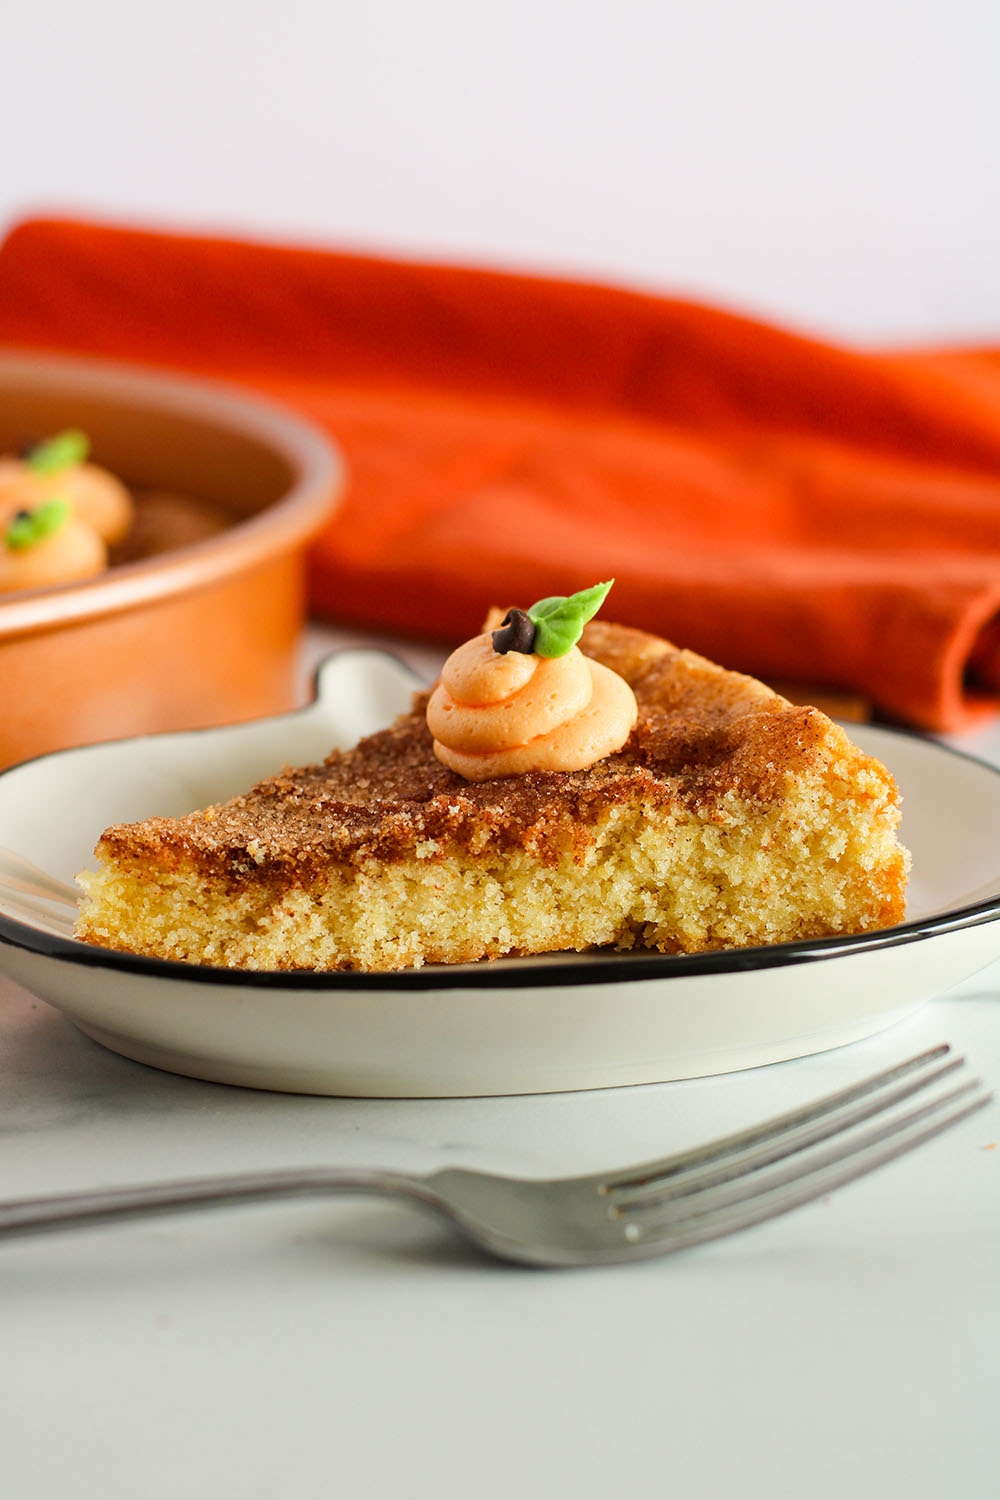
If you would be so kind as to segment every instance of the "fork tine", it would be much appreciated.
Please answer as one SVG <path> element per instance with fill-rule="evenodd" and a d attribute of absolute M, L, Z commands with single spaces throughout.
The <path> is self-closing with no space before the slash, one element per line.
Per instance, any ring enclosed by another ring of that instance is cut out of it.
<path fill-rule="evenodd" d="M 747 1229 L 812 1202 L 899 1157 L 968 1118 L 990 1102 L 993 1096 L 987 1092 L 959 1109 L 884 1142 L 864 1155 L 851 1157 L 772 1194 L 759 1194 L 746 1202 L 686 1220 L 674 1229 L 661 1226 L 659 1232 L 645 1232 L 632 1224 L 625 1225 L 625 1238 L 635 1256 L 661 1256 Z"/>
<path fill-rule="evenodd" d="M 840 1090 L 730 1136 L 721 1138 L 672 1156 L 601 1176 L 606 1189 L 641 1187 L 655 1179 L 665 1179 L 697 1167 L 725 1159 L 750 1147 L 755 1146 L 844 1107 L 905 1077 L 932 1067 L 951 1053 L 950 1044 L 943 1043 L 901 1063 Z"/>
<path fill-rule="evenodd" d="M 900 1144 L 913 1138 L 914 1144 L 986 1104 L 992 1096 L 979 1079 L 972 1079 L 929 1101 L 901 1113 L 897 1111 L 875 1125 L 816 1151 L 798 1155 L 784 1166 L 773 1165 L 767 1171 L 752 1171 L 736 1181 L 695 1191 L 679 1204 L 676 1200 L 629 1202 L 616 1211 L 624 1222 L 637 1228 L 641 1236 L 662 1229 L 666 1233 L 755 1204 L 784 1203 L 787 1196 L 791 1207 L 829 1189 L 821 1184 L 848 1180 L 875 1165 L 906 1148 Z M 636 1238 L 635 1232 L 626 1228 L 626 1237 Z"/>
<path fill-rule="evenodd" d="M 610 1190 L 616 1204 L 637 1203 L 652 1199 L 657 1202 L 685 1197 L 760 1169 L 850 1129 L 931 1087 L 965 1066 L 965 1058 L 948 1059 L 943 1065 L 910 1077 L 900 1084 L 888 1086 L 857 1101 L 834 1108 L 804 1124 L 770 1135 L 763 1141 L 732 1152 L 713 1164 L 693 1163 L 637 1184 L 617 1184 Z"/>

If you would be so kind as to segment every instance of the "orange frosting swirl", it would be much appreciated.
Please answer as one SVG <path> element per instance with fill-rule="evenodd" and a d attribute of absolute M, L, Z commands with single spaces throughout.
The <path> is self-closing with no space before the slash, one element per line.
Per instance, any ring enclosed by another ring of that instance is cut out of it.
<path fill-rule="evenodd" d="M 618 674 L 586 657 L 575 646 L 564 656 L 547 658 L 515 652 L 499 655 L 493 648 L 491 633 L 485 633 L 464 644 L 449 657 L 428 704 L 427 719 L 438 760 L 466 779 L 476 781 L 516 775 L 529 771 L 569 771 L 582 769 L 622 748 L 636 722 L 637 706 L 631 688 Z"/>
<path fill-rule="evenodd" d="M 67 500 L 79 520 L 91 526 L 108 545 L 115 545 L 123 539 L 133 521 L 133 503 L 129 492 L 121 481 L 105 469 L 89 463 L 79 463 L 54 474 L 34 472 L 29 465 L 16 459 L 5 458 L 0 461 L 0 521 L 22 509 L 33 510 L 50 498 L 57 497 Z"/>
<path fill-rule="evenodd" d="M 23 550 L 11 550 L 0 541 L 0 593 L 54 586 L 87 578 L 103 571 L 108 563 L 106 545 L 93 529 L 71 515 L 58 530 Z"/>

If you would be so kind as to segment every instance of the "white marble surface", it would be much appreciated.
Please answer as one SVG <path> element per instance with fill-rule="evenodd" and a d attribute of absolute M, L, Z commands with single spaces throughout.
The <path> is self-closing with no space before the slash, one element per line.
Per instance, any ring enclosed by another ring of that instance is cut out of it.
<path fill-rule="evenodd" d="M 357 1200 L 221 1212 L 0 1244 L 0 1494 L 11 1500 L 299 1496 L 604 1497 L 611 1493 L 713 1495 L 991 1500 L 997 1492 L 996 1352 L 1000 1329 L 1000 1109 L 996 1104 L 916 1153 L 808 1208 L 730 1240 L 663 1261 L 574 1273 L 524 1272 L 475 1258 L 434 1222 L 406 1208 Z M 582 1094 L 443 1102 L 342 1101 L 251 1093 L 156 1073 L 101 1050 L 41 1002 L 0 980 L 0 1195 L 7 1197 L 145 1179 L 287 1164 L 365 1163 L 422 1169 L 455 1162 L 533 1173 L 584 1170 L 676 1150 L 829 1090 L 943 1039 L 964 1050 L 982 1074 L 1000 1086 L 1000 964 L 879 1038 L 820 1057 L 719 1079 Z M 1000 733 L 992 729 L 968 745 L 1000 762 Z M 338 637 L 317 630 L 309 645 L 312 660 Z M 432 668 L 435 654 L 403 649 L 416 667 Z"/>

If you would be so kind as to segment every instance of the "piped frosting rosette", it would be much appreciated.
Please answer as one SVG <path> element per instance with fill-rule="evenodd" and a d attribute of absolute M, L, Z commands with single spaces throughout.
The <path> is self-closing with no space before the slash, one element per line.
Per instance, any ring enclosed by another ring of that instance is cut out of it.
<path fill-rule="evenodd" d="M 24 456 L 0 458 L 0 593 L 45 587 L 86 579 L 104 570 L 108 564 L 108 545 L 121 540 L 132 519 L 132 499 L 123 484 L 108 471 L 85 462 L 90 444 L 83 433 L 71 428 L 29 448 Z"/>
<path fill-rule="evenodd" d="M 0 458 L 0 521 L 5 521 L 19 512 L 34 512 L 48 500 L 57 497 L 67 502 L 74 517 L 94 530 L 108 546 L 113 546 L 123 539 L 133 521 L 133 503 L 129 492 L 123 483 L 107 470 L 87 461 L 90 440 L 79 429 L 68 429 L 28 448 L 21 457 Z"/>
<path fill-rule="evenodd" d="M 457 649 L 446 661 L 441 680 L 430 697 L 426 715 L 438 760 L 467 780 L 477 781 L 518 775 L 532 771 L 568 772 L 585 768 L 622 748 L 636 723 L 637 707 L 631 688 L 617 673 L 583 655 L 575 645 L 558 655 L 546 656 L 519 649 L 498 650 L 495 643 L 500 632 L 480 634 Z"/>

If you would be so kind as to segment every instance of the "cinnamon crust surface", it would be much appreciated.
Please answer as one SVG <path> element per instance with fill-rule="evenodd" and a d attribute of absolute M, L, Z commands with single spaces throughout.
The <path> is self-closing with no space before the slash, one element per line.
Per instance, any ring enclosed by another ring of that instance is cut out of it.
<path fill-rule="evenodd" d="M 540 858 L 557 857 L 562 847 L 548 849 L 548 834 L 568 816 L 584 826 L 614 802 L 677 803 L 704 813 L 725 793 L 762 801 L 782 796 L 787 775 L 809 757 L 822 756 L 824 740 L 847 740 L 818 709 L 795 708 L 755 680 L 732 673 L 644 633 L 612 625 L 592 623 L 585 628 L 580 649 L 619 672 L 632 686 L 640 709 L 637 727 L 623 751 L 581 772 L 536 773 L 479 783 L 467 782 L 437 762 L 424 718 L 427 694 L 417 694 L 413 711 L 348 751 L 334 751 L 323 764 L 282 771 L 232 800 L 181 819 L 155 818 L 106 830 L 101 845 L 124 859 L 153 856 L 158 862 L 190 861 L 217 878 L 274 868 L 292 879 L 364 853 L 388 862 L 409 856 L 419 842 L 439 838 L 480 853 L 485 846 L 528 848 Z"/>

